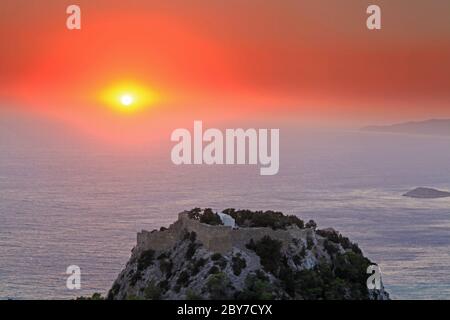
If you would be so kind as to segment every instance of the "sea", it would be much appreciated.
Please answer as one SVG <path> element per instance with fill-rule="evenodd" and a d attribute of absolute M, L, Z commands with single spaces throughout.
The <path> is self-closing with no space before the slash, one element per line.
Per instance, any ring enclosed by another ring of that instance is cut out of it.
<path fill-rule="evenodd" d="M 384 285 L 392 299 L 450 299 L 450 198 L 432 199 L 415 199 L 402 196 L 405 192 L 420 186 L 450 190 L 450 138 L 360 132 L 356 130 L 302 131 L 291 130 L 287 132 L 281 131 L 280 172 L 273 176 L 260 176 L 258 165 L 210 166 L 205 165 L 177 166 L 170 161 L 170 148 L 142 148 L 138 151 L 126 152 L 99 148 L 87 149 L 79 146 L 65 145 L 59 147 L 43 142 L 24 147 L 0 139 L 0 299 L 72 299 L 97 292 L 105 294 L 126 263 L 136 242 L 136 233 L 142 229 L 151 230 L 166 227 L 175 221 L 179 212 L 196 207 L 208 207 L 218 210 L 232 208 L 281 211 L 307 220 L 314 219 L 320 228 L 335 228 L 360 246 L 366 256 L 380 265 Z M 67 289 L 67 268 L 73 264 L 81 268 L 81 289 Z"/>

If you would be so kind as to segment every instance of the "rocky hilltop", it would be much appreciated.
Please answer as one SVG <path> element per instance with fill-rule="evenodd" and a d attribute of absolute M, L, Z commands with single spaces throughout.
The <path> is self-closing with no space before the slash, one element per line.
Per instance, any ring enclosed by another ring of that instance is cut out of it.
<path fill-rule="evenodd" d="M 218 214 L 209 209 L 196 209 L 180 213 L 178 220 L 167 229 L 139 232 L 137 238 L 137 245 L 133 248 L 131 257 L 126 266 L 115 281 L 107 296 L 108 299 L 389 299 L 383 287 L 379 290 L 368 290 L 366 283 L 368 277 L 367 268 L 372 262 L 364 257 L 359 247 L 333 229 L 318 230 L 314 221 L 304 222 L 295 216 L 287 216 L 279 212 L 268 211 L 262 212 L 228 209 Z"/>

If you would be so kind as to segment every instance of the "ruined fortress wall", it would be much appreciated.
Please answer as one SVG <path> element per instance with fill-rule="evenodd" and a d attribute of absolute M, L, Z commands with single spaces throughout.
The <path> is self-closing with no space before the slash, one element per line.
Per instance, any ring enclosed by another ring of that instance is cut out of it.
<path fill-rule="evenodd" d="M 137 247 L 139 252 L 141 252 L 149 249 L 160 250 L 166 250 L 171 248 L 175 245 L 176 241 L 176 235 L 172 232 L 165 231 L 161 232 L 153 231 L 155 232 L 149 232 L 144 230 L 137 234 Z"/>
<path fill-rule="evenodd" d="M 293 237 L 304 237 L 307 230 L 299 230 L 297 229 L 288 231 L 284 230 L 274 230 L 270 228 L 246 228 L 234 229 L 224 226 L 214 226 L 201 223 L 195 220 L 189 219 L 186 214 L 180 212 L 178 221 L 173 224 L 166 231 L 156 231 L 152 232 L 144 231 L 138 233 L 137 240 L 137 245 L 135 249 L 135 253 L 144 251 L 149 249 L 158 250 L 166 250 L 172 248 L 182 236 L 184 231 L 195 232 L 198 240 L 209 250 L 214 252 L 225 253 L 229 251 L 234 247 L 245 249 L 246 244 L 252 239 L 256 241 L 267 235 L 275 239 L 282 241 L 283 247 L 282 249 L 285 250 Z"/>

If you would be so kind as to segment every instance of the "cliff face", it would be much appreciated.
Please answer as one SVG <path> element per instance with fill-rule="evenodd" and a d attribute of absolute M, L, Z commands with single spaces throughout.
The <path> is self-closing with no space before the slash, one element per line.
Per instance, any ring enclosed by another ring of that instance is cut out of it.
<path fill-rule="evenodd" d="M 224 212 L 234 218 L 238 227 L 234 229 L 223 225 L 219 216 L 210 210 L 195 209 L 180 214 L 178 220 L 167 229 L 151 232 L 143 231 L 138 234 L 137 244 L 125 268 L 119 275 L 108 294 L 108 299 L 388 299 L 388 295 L 383 288 L 379 290 L 368 290 L 366 283 L 368 275 L 366 271 L 371 262 L 363 256 L 358 246 L 332 229 L 316 230 L 315 222 L 311 221 L 305 225 L 300 219 L 275 212 L 259 212 L 227 210 Z"/>

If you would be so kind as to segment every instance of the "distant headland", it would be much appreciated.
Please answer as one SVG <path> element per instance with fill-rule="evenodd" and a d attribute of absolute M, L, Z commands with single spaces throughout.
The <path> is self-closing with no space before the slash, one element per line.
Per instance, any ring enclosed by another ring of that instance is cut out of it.
<path fill-rule="evenodd" d="M 423 135 L 442 136 L 450 136 L 450 119 L 430 119 L 430 120 L 411 122 L 400 123 L 391 125 L 377 126 L 368 126 L 361 129 L 363 131 L 377 132 L 392 133 L 415 134 Z"/>

